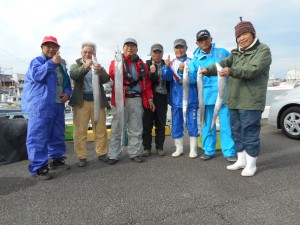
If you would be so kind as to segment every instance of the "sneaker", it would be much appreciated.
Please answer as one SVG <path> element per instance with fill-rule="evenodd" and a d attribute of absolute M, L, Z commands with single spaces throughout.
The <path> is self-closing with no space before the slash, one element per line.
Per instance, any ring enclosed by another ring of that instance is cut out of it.
<path fill-rule="evenodd" d="M 55 159 L 50 158 L 48 161 L 48 166 L 50 170 L 54 170 L 58 169 L 69 170 L 70 168 L 70 166 L 69 165 L 65 163 L 65 158 L 61 158 Z"/>
<path fill-rule="evenodd" d="M 236 156 L 229 156 L 231 157 L 226 157 L 226 160 L 230 162 L 236 162 L 237 160 Z"/>
<path fill-rule="evenodd" d="M 149 149 L 145 149 L 142 154 L 143 157 L 147 157 L 150 156 L 151 152 Z"/>
<path fill-rule="evenodd" d="M 87 164 L 87 159 L 79 159 L 79 161 L 78 166 L 81 167 L 85 167 Z"/>
<path fill-rule="evenodd" d="M 37 170 L 37 173 L 32 175 L 33 178 L 40 180 L 47 180 L 52 179 L 52 177 L 49 173 L 48 174 L 49 170 L 48 166 L 44 166 L 46 167 L 43 167 Z"/>
<path fill-rule="evenodd" d="M 135 162 L 140 163 L 145 162 L 138 156 L 134 156 L 136 157 L 132 157 L 131 160 Z"/>
<path fill-rule="evenodd" d="M 104 162 L 108 162 L 109 159 L 107 155 L 100 155 L 102 156 L 98 156 L 98 160 Z"/>
<path fill-rule="evenodd" d="M 160 149 L 157 149 L 157 155 L 161 156 L 165 156 L 165 154 L 164 150 Z"/>
<path fill-rule="evenodd" d="M 117 163 L 119 161 L 116 159 L 108 159 L 107 163 L 110 165 L 113 165 Z"/>
<path fill-rule="evenodd" d="M 204 161 L 212 159 L 212 158 L 215 156 L 211 155 L 202 154 L 200 157 L 200 159 L 204 160 Z"/>

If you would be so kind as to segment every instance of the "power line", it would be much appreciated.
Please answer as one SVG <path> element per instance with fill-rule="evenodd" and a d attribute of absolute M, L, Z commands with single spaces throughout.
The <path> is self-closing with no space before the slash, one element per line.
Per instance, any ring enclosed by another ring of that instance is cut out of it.
<path fill-rule="evenodd" d="M 1 50 L 10 55 L 14 57 L 20 61 L 21 62 L 26 64 L 27 66 L 28 64 L 29 63 L 15 55 L 4 49 L 0 47 L 0 51 Z"/>

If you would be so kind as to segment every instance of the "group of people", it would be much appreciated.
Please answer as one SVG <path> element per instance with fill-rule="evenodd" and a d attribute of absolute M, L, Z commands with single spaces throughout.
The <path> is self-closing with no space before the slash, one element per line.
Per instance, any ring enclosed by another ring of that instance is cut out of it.
<path fill-rule="evenodd" d="M 242 176 L 253 176 L 256 171 L 256 161 L 260 151 L 260 119 L 265 106 L 266 93 L 271 59 L 271 54 L 268 46 L 259 42 L 253 23 L 241 20 L 235 27 L 235 33 L 237 48 L 229 52 L 223 48 L 218 48 L 212 41 L 212 36 L 206 28 L 196 33 L 196 48 L 191 59 L 187 55 L 188 45 L 184 39 L 175 39 L 173 48 L 176 58 L 172 60 L 168 57 L 163 59 L 164 50 L 162 45 L 157 43 L 150 46 L 151 58 L 145 62 L 137 56 L 138 44 L 135 39 L 129 38 L 124 41 L 122 55 L 124 118 L 120 118 L 115 88 L 118 70 L 114 59 L 110 64 L 108 73 L 96 60 L 96 45 L 91 42 L 84 42 L 81 47 L 81 57 L 71 67 L 68 75 L 65 62 L 61 57 L 59 51 L 60 46 L 55 37 L 46 36 L 41 43 L 42 55 L 32 60 L 25 79 L 22 102 L 22 111 L 28 115 L 27 150 L 30 163 L 29 170 L 32 176 L 44 180 L 50 179 L 49 169 L 70 169 L 65 162 L 64 121 L 64 105 L 67 100 L 74 109 L 73 121 L 74 125 L 74 150 L 78 160 L 78 167 L 87 166 L 87 127 L 90 119 L 93 127 L 95 148 L 99 160 L 114 166 L 121 158 L 124 140 L 122 140 L 125 129 L 120 129 L 123 121 L 125 125 L 128 139 L 127 148 L 128 154 L 132 161 L 142 163 L 144 158 L 152 154 L 152 130 L 155 125 L 155 144 L 156 152 L 160 157 L 166 154 L 164 148 L 166 117 L 169 103 L 171 107 L 172 124 L 171 131 L 175 144 L 175 150 L 172 156 L 177 158 L 183 154 L 183 138 L 186 129 L 190 140 L 189 158 L 196 158 L 199 132 L 201 136 L 203 154 L 199 157 L 203 160 L 210 160 L 215 156 L 217 137 L 216 125 L 211 128 L 215 106 L 218 96 L 218 76 L 228 78 L 226 98 L 219 112 L 221 149 L 224 156 L 232 165 L 227 166 L 228 171 L 242 169 Z M 102 85 L 113 80 L 111 103 L 112 109 L 111 133 L 109 141 L 106 127 L 106 109 L 109 105 Z M 200 123 L 197 80 L 201 74 L 203 85 L 204 120 Z M 99 76 L 99 96 L 93 96 L 94 76 Z M 95 98 L 100 99 L 99 111 L 93 109 Z M 99 120 L 94 122 L 95 112 L 99 113 Z M 215 63 L 219 62 L 222 68 L 217 70 Z M 71 90 L 71 78 L 75 86 Z"/>

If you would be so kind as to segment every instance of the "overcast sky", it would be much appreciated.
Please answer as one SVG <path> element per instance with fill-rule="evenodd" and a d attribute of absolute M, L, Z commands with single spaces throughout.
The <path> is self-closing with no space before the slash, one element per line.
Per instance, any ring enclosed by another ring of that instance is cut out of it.
<path fill-rule="evenodd" d="M 155 43 L 161 43 L 165 49 L 164 59 L 169 53 L 173 59 L 173 43 L 176 38 L 185 38 L 188 45 L 188 56 L 191 57 L 196 47 L 196 33 L 202 29 L 208 29 L 211 33 L 216 46 L 230 50 L 236 47 L 234 32 L 234 27 L 239 21 L 239 17 L 243 15 L 243 20 L 252 22 L 256 30 L 257 35 L 261 42 L 270 46 L 273 61 L 271 67 L 270 76 L 284 78 L 288 70 L 300 70 L 300 0 L 294 0 L 277 1 L 271 0 L 205 0 L 188 0 L 184 1 L 174 0 L 59 0 L 45 1 L 41 0 L 0 0 L 0 65 L 3 73 L 26 73 L 30 61 L 41 53 L 40 45 L 44 36 L 49 35 L 56 36 L 61 47 L 61 55 L 70 66 L 76 59 L 80 57 L 81 43 L 85 41 L 93 41 L 98 45 L 97 54 L 98 61 L 107 69 L 114 56 L 114 52 L 117 46 L 122 48 L 124 40 L 129 37 L 135 38 L 138 42 L 139 56 L 145 60 L 149 58 L 150 46 Z"/>

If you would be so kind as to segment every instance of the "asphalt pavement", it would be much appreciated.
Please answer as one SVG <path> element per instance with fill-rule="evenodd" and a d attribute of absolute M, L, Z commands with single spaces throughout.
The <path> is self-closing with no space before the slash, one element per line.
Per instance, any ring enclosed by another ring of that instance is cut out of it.
<path fill-rule="evenodd" d="M 108 165 L 98 160 L 94 151 L 92 142 L 88 142 L 89 164 L 84 168 L 79 168 L 73 150 L 73 141 L 66 142 L 67 150 L 67 162 L 72 168 L 67 171 L 55 171 L 53 180 L 45 181 L 38 181 L 30 177 L 27 170 L 28 160 L 0 166 L 0 224 L 52 224 L 97 224 L 106 225 L 134 224 L 147 225 L 168 224 L 172 225 L 199 224 L 226 224 L 239 225 L 246 224 L 265 225 L 274 224 L 295 225 L 300 223 L 300 152 L 299 141 L 288 139 L 281 131 L 267 125 L 266 120 L 262 120 L 261 145 L 261 154 L 258 160 L 258 171 L 254 177 L 247 178 L 240 175 L 241 171 L 228 171 L 225 167 L 229 164 L 223 157 L 221 151 L 217 151 L 216 157 L 211 160 L 203 162 L 200 158 L 189 159 L 189 138 L 184 138 L 184 155 L 178 158 L 172 158 L 172 154 L 175 148 L 172 138 L 168 136 L 165 143 L 166 157 L 158 157 L 153 150 L 150 157 L 146 158 L 146 162 L 140 164 L 131 161 L 125 151 L 121 161 L 114 165 Z M 202 153 L 200 148 L 198 154 Z"/>

